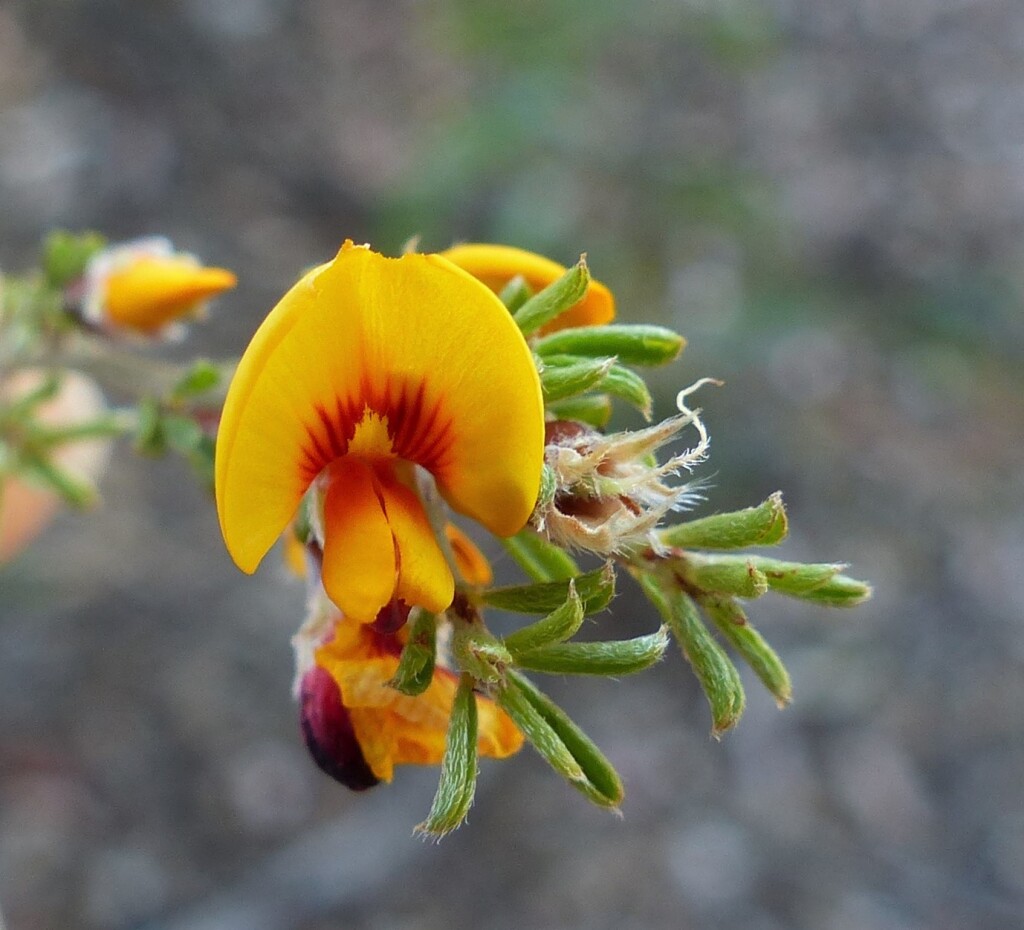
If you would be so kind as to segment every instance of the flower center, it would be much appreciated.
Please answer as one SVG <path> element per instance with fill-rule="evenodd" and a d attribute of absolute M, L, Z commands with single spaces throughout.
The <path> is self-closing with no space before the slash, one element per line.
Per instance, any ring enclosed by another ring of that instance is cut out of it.
<path fill-rule="evenodd" d="M 347 447 L 347 454 L 354 455 L 366 460 L 385 458 L 393 458 L 396 454 L 393 448 L 391 436 L 388 429 L 388 416 L 379 414 L 366 405 Z"/>

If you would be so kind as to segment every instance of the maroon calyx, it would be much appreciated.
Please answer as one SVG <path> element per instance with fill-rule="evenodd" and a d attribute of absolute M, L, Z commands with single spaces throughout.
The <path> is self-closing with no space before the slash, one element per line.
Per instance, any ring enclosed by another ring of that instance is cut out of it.
<path fill-rule="evenodd" d="M 387 635 L 395 633 L 403 627 L 408 620 L 412 607 L 400 598 L 394 598 L 381 608 L 370 627 L 374 632 Z"/>
<path fill-rule="evenodd" d="M 354 791 L 361 791 L 375 786 L 379 781 L 367 763 L 355 734 L 350 715 L 343 703 L 339 687 L 327 671 L 317 666 L 304 673 L 300 694 L 300 720 L 303 737 L 311 755 L 320 769 L 339 782 Z"/>

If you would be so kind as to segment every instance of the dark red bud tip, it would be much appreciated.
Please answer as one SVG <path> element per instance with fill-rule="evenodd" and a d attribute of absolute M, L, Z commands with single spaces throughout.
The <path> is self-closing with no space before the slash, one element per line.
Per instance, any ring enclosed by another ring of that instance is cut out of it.
<path fill-rule="evenodd" d="M 557 444 L 566 445 L 575 444 L 591 437 L 595 437 L 599 435 L 594 429 L 586 424 L 572 420 L 556 420 L 545 423 L 545 445 Z"/>
<path fill-rule="evenodd" d="M 386 635 L 395 633 L 404 626 L 408 619 L 411 611 L 411 606 L 398 597 L 388 602 L 380 611 L 370 626 L 375 632 Z"/>
<path fill-rule="evenodd" d="M 343 704 L 340 689 L 328 672 L 318 666 L 305 673 L 302 681 L 300 697 L 300 721 L 305 742 L 315 762 L 325 773 L 352 790 L 361 791 L 376 785 L 379 780 L 373 773 L 366 761 L 356 737 L 348 710 Z"/>

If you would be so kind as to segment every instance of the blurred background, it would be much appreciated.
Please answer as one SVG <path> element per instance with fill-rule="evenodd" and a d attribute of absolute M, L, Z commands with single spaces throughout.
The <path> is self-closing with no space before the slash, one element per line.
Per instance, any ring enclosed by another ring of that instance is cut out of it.
<path fill-rule="evenodd" d="M 272 556 L 254 580 L 239 574 L 222 549 L 213 509 L 180 461 L 140 461 L 123 448 L 103 481 L 104 508 L 86 516 L 64 515 L 34 548 L 0 572 L 0 896 L 9 930 L 337 930 L 341 928 L 743 928 L 747 930 L 995 930 L 1024 927 L 1024 311 L 1024 7 L 1014 0 L 278 0 L 5 0 L 0 6 L 0 267 L 28 268 L 51 227 L 98 228 L 116 240 L 160 232 L 242 279 L 177 354 L 234 355 L 301 269 L 330 257 L 345 236 L 393 253 L 414 233 L 432 250 L 462 238 L 509 242 L 569 262 L 585 249 L 595 274 L 617 292 L 621 319 L 673 325 L 691 340 L 681 361 L 657 377 L 664 414 L 676 389 L 706 374 L 728 383 L 699 397 L 714 439 L 708 512 L 756 503 L 783 488 L 792 520 L 784 557 L 845 560 L 877 586 L 873 602 L 847 614 L 763 598 L 751 614 L 791 667 L 796 701 L 783 713 L 748 679 L 749 711 L 735 732 L 714 743 L 703 698 L 678 654 L 634 680 L 545 682 L 619 766 L 628 786 L 622 821 L 590 807 L 531 754 L 487 766 L 470 824 L 438 847 L 409 838 L 431 801 L 436 771 L 401 770 L 392 786 L 353 796 L 315 770 L 298 738 L 288 639 L 302 616 L 304 598 Z M 626 635 L 654 628 L 654 614 L 626 591 L 606 622 Z"/>

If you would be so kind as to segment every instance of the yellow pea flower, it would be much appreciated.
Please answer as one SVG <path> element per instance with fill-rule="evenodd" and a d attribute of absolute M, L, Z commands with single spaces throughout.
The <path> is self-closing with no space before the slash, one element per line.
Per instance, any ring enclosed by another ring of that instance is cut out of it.
<path fill-rule="evenodd" d="M 443 758 L 448 724 L 457 687 L 457 677 L 447 669 L 436 668 L 431 684 L 418 696 L 405 695 L 387 685 L 396 672 L 408 627 L 394 635 L 378 633 L 369 626 L 345 622 L 340 617 L 331 639 L 315 651 L 315 665 L 304 674 L 300 687 L 301 717 L 304 736 L 313 757 L 326 772 L 350 788 L 360 790 L 391 781 L 395 764 L 439 764 Z M 502 758 L 517 752 L 524 738 L 506 714 L 489 699 L 478 695 L 478 751 L 483 756 Z"/>
<path fill-rule="evenodd" d="M 86 320 L 104 329 L 133 332 L 149 336 L 174 334 L 177 321 L 201 316 L 211 298 L 235 286 L 237 279 L 233 273 L 222 268 L 204 267 L 192 254 L 176 253 L 165 238 L 141 239 L 105 249 L 91 259 L 85 271 L 82 311 Z"/>
<path fill-rule="evenodd" d="M 414 465 L 428 471 L 448 505 L 499 535 L 513 535 L 527 522 L 537 498 L 543 458 L 544 416 L 539 380 L 529 348 L 501 302 L 479 282 L 441 256 L 410 254 L 393 260 L 347 241 L 334 260 L 307 273 L 281 300 L 260 327 L 241 360 L 227 396 L 217 440 L 216 489 L 219 518 L 227 547 L 239 568 L 251 573 L 287 526 L 307 489 L 316 481 L 322 492 L 322 583 L 330 599 L 349 619 L 371 623 L 384 606 L 397 599 L 439 613 L 451 604 L 455 584 L 415 487 Z"/>
<path fill-rule="evenodd" d="M 541 255 L 517 248 L 495 244 L 467 243 L 454 246 L 440 254 L 475 277 L 496 293 L 500 293 L 507 283 L 516 276 L 521 276 L 534 291 L 540 290 L 557 280 L 568 269 Z M 615 307 L 613 295 L 605 285 L 592 279 L 585 294 L 580 302 L 540 330 L 542 335 L 565 328 L 607 324 L 615 318 Z"/>

